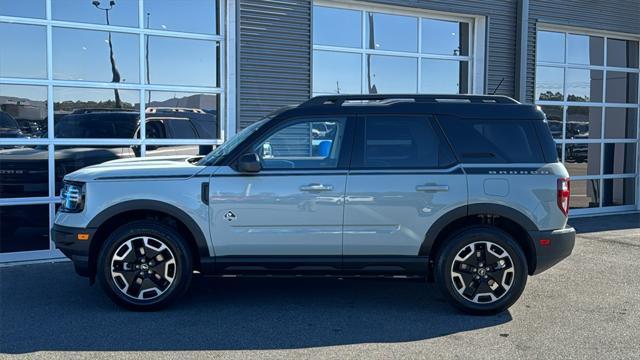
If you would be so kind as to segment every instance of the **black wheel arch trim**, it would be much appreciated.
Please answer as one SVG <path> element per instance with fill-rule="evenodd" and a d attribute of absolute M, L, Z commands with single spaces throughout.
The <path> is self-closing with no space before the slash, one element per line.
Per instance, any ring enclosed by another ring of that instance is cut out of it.
<path fill-rule="evenodd" d="M 202 230 L 192 217 L 177 207 L 168 203 L 156 200 L 130 200 L 112 206 L 103 210 L 90 221 L 87 227 L 96 229 L 108 220 L 115 216 L 129 211 L 140 210 L 151 210 L 165 213 L 174 217 L 183 223 L 191 233 L 196 243 L 198 251 L 197 257 L 200 258 L 211 256 L 206 238 Z"/>
<path fill-rule="evenodd" d="M 432 247 L 440 233 L 450 224 L 455 221 L 471 215 L 490 214 L 506 218 L 518 224 L 528 232 L 538 231 L 539 229 L 531 219 L 520 211 L 504 205 L 488 203 L 473 203 L 475 204 L 464 205 L 453 209 L 437 219 L 428 230 L 419 251 L 419 255 L 426 256 L 430 254 Z"/>

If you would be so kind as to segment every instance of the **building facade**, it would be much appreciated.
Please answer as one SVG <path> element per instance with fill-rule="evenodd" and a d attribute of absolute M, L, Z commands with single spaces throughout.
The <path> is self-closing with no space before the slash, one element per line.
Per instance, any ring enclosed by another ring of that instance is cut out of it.
<path fill-rule="evenodd" d="M 60 257 L 47 234 L 57 206 L 61 178 L 77 168 L 117 158 L 206 153 L 241 129 L 282 106 L 299 103 L 316 94 L 441 93 L 501 94 L 543 107 L 562 159 L 572 175 L 572 215 L 640 210 L 639 147 L 640 2 L 633 0 L 600 1 L 502 0 L 386 0 L 364 1 L 342 0 L 28 0 L 16 1 L 0 0 L 0 217 L 0 262 Z"/>

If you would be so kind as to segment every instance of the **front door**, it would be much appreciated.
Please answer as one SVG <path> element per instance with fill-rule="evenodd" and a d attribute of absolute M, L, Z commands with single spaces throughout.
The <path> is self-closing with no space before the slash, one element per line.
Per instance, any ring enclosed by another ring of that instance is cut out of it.
<path fill-rule="evenodd" d="M 399 256 L 416 257 L 429 227 L 442 215 L 452 209 L 467 204 L 467 188 L 465 176 L 457 164 L 451 150 L 431 116 L 383 115 L 359 119 L 353 150 L 353 158 L 347 186 L 345 202 L 344 245 L 345 268 L 375 265 L 363 263 L 363 257 L 382 260 L 390 255 L 395 257 L 396 264 Z"/>
<path fill-rule="evenodd" d="M 347 170 L 343 160 L 349 147 L 344 146 L 347 122 L 345 117 L 316 118 L 290 120 L 268 131 L 249 148 L 248 152 L 255 152 L 261 158 L 262 170 L 256 174 L 239 173 L 231 167 L 222 167 L 212 176 L 210 186 L 210 214 L 211 232 L 218 262 L 236 258 L 245 265 L 252 263 L 269 262 L 276 266 L 284 266 L 288 263 L 303 262 L 310 266 L 326 266 L 338 268 L 342 249 L 342 227 Z"/>

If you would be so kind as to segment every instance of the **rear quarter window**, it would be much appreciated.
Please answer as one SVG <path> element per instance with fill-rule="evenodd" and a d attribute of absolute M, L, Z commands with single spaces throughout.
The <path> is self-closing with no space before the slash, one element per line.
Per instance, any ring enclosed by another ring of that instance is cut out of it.
<path fill-rule="evenodd" d="M 460 118 L 450 115 L 437 117 L 446 135 L 450 141 L 460 161 L 464 163 L 545 163 L 544 155 L 537 136 L 535 127 L 531 120 L 507 120 L 473 119 Z"/>

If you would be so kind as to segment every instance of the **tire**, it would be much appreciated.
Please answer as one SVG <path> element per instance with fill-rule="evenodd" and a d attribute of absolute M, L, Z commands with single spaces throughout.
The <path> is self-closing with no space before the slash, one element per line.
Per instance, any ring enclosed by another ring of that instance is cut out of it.
<path fill-rule="evenodd" d="M 117 304 L 130 310 L 141 311 L 152 311 L 164 308 L 185 294 L 188 289 L 192 276 L 193 263 L 191 254 L 186 243 L 179 233 L 173 228 L 156 221 L 142 220 L 125 224 L 116 229 L 106 240 L 101 249 L 98 256 L 97 271 L 98 280 L 105 293 Z"/>
<path fill-rule="evenodd" d="M 524 290 L 528 276 L 526 258 L 524 252 L 515 240 L 508 234 L 500 229 L 491 227 L 471 227 L 455 233 L 446 240 L 446 244 L 437 254 L 434 277 L 444 295 L 449 298 L 451 304 L 464 312 L 476 315 L 489 315 L 498 313 L 507 309 L 518 300 Z"/>

